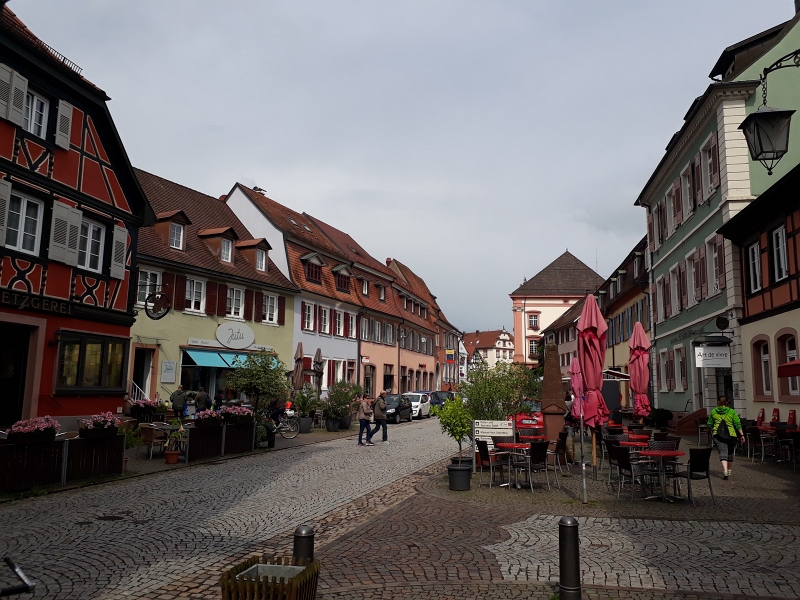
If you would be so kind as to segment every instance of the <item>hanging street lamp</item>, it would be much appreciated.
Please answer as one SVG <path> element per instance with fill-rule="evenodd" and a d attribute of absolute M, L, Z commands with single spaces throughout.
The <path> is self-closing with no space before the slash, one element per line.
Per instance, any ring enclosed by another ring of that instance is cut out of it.
<path fill-rule="evenodd" d="M 770 108 L 767 104 L 767 78 L 768 74 L 779 69 L 791 67 L 800 67 L 800 48 L 791 53 L 784 56 L 771 65 L 765 68 L 760 77 L 762 88 L 763 103 L 757 110 L 746 117 L 739 127 L 743 132 L 752 159 L 761 163 L 771 175 L 775 167 L 788 150 L 790 123 L 794 110 Z"/>

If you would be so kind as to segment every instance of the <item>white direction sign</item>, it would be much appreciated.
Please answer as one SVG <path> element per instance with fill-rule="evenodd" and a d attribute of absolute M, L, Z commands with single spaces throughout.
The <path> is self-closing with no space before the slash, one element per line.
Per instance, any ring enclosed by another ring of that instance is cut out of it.
<path fill-rule="evenodd" d="M 719 367 L 720 368 L 731 368 L 730 346 L 710 346 L 700 345 L 695 347 L 695 361 L 696 367 L 711 368 Z"/>
<path fill-rule="evenodd" d="M 492 436 L 514 436 L 513 424 L 512 420 L 495 421 L 493 420 L 477 420 L 473 422 L 473 440 L 483 440 L 487 441 L 489 449 L 493 449 Z M 476 445 L 472 450 L 476 452 Z"/>

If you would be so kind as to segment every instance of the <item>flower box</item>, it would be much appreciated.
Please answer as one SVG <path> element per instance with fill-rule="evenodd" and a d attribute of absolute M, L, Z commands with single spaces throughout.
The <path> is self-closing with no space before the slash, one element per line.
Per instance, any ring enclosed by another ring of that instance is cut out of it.
<path fill-rule="evenodd" d="M 23 444 L 45 442 L 52 442 L 55 440 L 56 432 L 54 428 L 41 431 L 25 432 L 16 432 L 12 431 L 7 434 L 7 443 L 12 444 Z"/>
<path fill-rule="evenodd" d="M 118 427 L 97 428 L 89 429 L 82 426 L 79 430 L 79 437 L 84 438 L 102 438 L 115 436 L 118 432 Z"/>
<path fill-rule="evenodd" d="M 204 418 L 202 419 L 196 419 L 193 421 L 195 427 L 209 427 L 218 426 L 222 425 L 222 418 Z"/>

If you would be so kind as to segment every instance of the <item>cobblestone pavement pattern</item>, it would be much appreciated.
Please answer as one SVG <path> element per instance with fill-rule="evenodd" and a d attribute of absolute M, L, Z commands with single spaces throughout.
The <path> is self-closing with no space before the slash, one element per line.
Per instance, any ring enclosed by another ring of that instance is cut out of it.
<path fill-rule="evenodd" d="M 224 564 L 257 551 L 270 550 L 267 541 L 274 537 L 284 544 L 297 525 L 320 518 L 370 492 L 388 485 L 452 454 L 453 442 L 442 435 L 436 420 L 391 429 L 391 443 L 357 449 L 353 440 L 337 440 L 276 453 L 270 453 L 151 475 L 147 477 L 0 505 L 0 555 L 11 555 L 40 585 L 39 598 L 156 598 L 189 597 L 194 588 L 203 589 L 218 597 L 218 572 L 207 572 L 206 566 Z"/>

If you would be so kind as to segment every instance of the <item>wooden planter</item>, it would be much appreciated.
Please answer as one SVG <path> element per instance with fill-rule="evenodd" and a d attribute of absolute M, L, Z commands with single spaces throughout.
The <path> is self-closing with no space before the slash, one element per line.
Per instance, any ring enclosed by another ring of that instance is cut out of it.
<path fill-rule="evenodd" d="M 111 427 L 107 428 L 95 428 L 91 429 L 85 428 L 79 428 L 79 437 L 84 438 L 97 438 L 112 437 L 117 435 L 118 431 L 118 427 Z"/>
<path fill-rule="evenodd" d="M 7 443 L 12 444 L 24 444 L 46 442 L 54 442 L 56 434 L 55 428 L 42 431 L 26 432 L 9 432 L 7 438 Z"/>
<path fill-rule="evenodd" d="M 195 419 L 193 422 L 196 427 L 216 427 L 222 425 L 222 419 L 215 419 L 207 418 L 205 419 Z"/>

